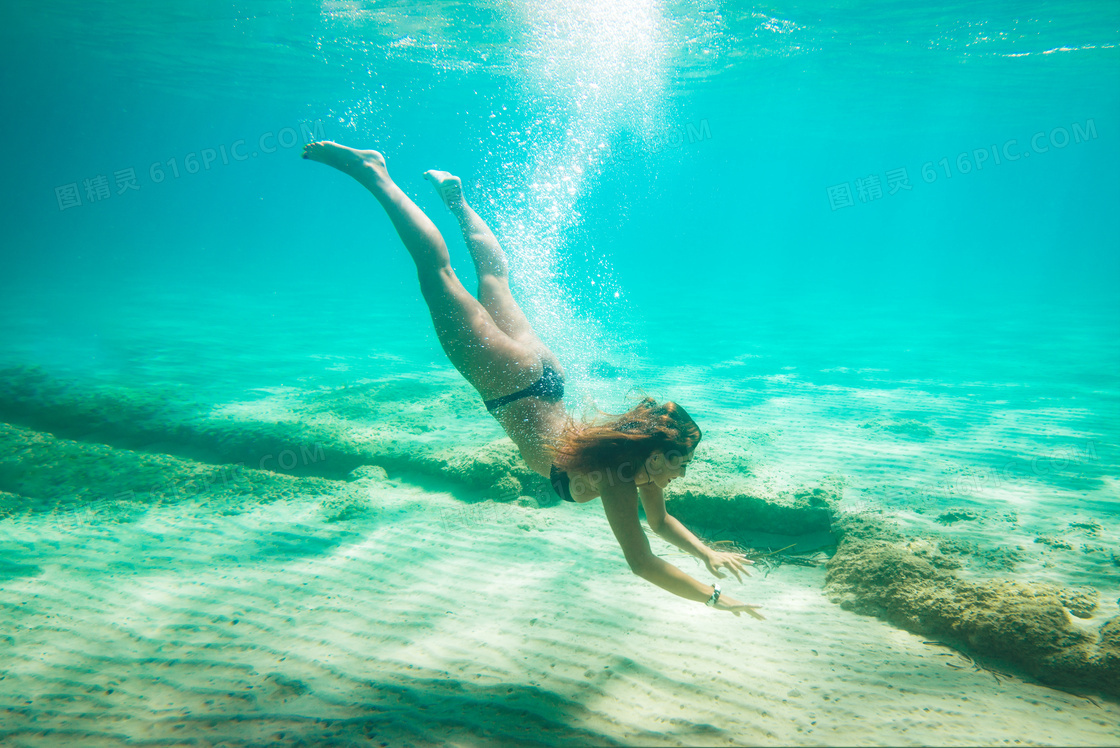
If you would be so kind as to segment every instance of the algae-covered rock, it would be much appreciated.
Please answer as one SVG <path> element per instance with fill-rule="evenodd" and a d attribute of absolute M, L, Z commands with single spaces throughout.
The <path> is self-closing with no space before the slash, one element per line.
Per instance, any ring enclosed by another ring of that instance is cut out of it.
<path fill-rule="evenodd" d="M 825 590 L 831 600 L 847 610 L 879 616 L 915 633 L 938 637 L 977 652 L 1014 663 L 1043 681 L 1097 689 L 1120 695 L 1118 641 L 1120 634 L 1112 620 L 1104 624 L 1096 635 L 1073 624 L 1066 608 L 1088 614 L 1096 605 L 1096 590 L 1081 588 L 1064 590 L 1052 585 L 1001 580 L 978 583 L 959 579 L 954 574 L 932 563 L 931 544 L 923 541 L 904 541 L 894 529 L 874 523 L 842 520 L 836 524 L 843 537 L 834 556 L 828 562 Z"/>
<path fill-rule="evenodd" d="M 41 514 L 97 506 L 99 516 L 121 521 L 154 504 L 166 504 L 192 500 L 229 510 L 248 505 L 299 496 L 322 496 L 337 493 L 343 484 L 320 478 L 301 478 L 232 465 L 213 465 L 160 454 L 152 454 L 65 439 L 0 423 L 0 517 L 21 513 Z"/>
<path fill-rule="evenodd" d="M 832 492 L 822 488 L 809 489 L 783 494 L 773 498 L 766 498 L 745 493 L 724 493 L 721 486 L 708 480 L 708 484 L 679 489 L 671 484 L 665 493 L 672 514 L 686 524 L 695 524 L 704 527 L 742 529 L 786 535 L 800 535 L 830 530 L 833 507 L 838 497 Z"/>
<path fill-rule="evenodd" d="M 1100 637 L 1102 653 L 1115 658 L 1120 658 L 1120 617 L 1114 617 L 1103 624 L 1100 631 Z"/>
<path fill-rule="evenodd" d="M 511 475 L 507 475 L 502 477 L 496 482 L 492 488 L 493 497 L 495 501 L 505 502 L 514 501 L 521 495 L 522 489 L 521 481 Z"/>
<path fill-rule="evenodd" d="M 1054 586 L 1001 580 L 978 584 L 959 582 L 951 586 L 960 609 L 959 615 L 944 618 L 944 624 L 951 633 L 978 650 L 1022 663 L 1029 663 L 1036 658 L 1054 653 L 1079 643 L 1085 638 L 1085 634 L 1073 627 Z"/>
<path fill-rule="evenodd" d="M 286 420 L 281 415 L 255 419 L 188 400 L 176 390 L 135 390 L 118 387 L 82 385 L 53 378 L 37 367 L 17 367 L 0 370 L 0 418 L 13 424 L 80 441 L 94 441 L 126 449 L 158 453 L 217 464 L 240 464 L 249 468 L 295 475 L 341 479 L 358 465 L 373 463 L 384 464 L 398 454 L 393 444 L 376 445 L 372 451 L 365 445 L 355 443 L 346 429 L 323 423 L 305 423 L 294 415 Z"/>
<path fill-rule="evenodd" d="M 882 425 L 884 430 L 894 434 L 903 435 L 918 439 L 928 439 L 933 437 L 936 433 L 932 427 L 913 419 L 903 419 L 895 421 L 885 422 Z"/>
<path fill-rule="evenodd" d="M 1099 591 L 1091 587 L 1078 587 L 1076 588 L 1064 588 L 1059 591 L 1059 596 L 1062 603 L 1069 610 L 1072 615 L 1085 619 L 1091 618 L 1099 603 L 1100 595 Z"/>
<path fill-rule="evenodd" d="M 827 565 L 826 589 L 843 608 L 859 612 L 880 615 L 886 612 L 900 621 L 912 617 L 912 608 L 907 598 L 917 587 L 942 585 L 951 577 L 899 544 L 880 540 L 871 540 L 856 544 L 850 541 L 845 544 L 846 552 L 839 563 L 834 556 Z"/>
<path fill-rule="evenodd" d="M 938 516 L 936 521 L 942 524 L 952 524 L 961 521 L 974 521 L 979 518 L 979 514 L 970 510 L 960 509 L 956 509 L 943 513 Z"/>
<path fill-rule="evenodd" d="M 483 419 L 478 403 L 464 404 L 457 397 L 418 402 L 419 397 L 441 392 L 438 387 L 410 382 L 377 382 L 297 394 L 267 408 L 246 408 L 237 403 L 217 408 L 186 400 L 181 392 L 136 391 L 123 388 L 89 386 L 53 378 L 34 366 L 0 370 L 0 420 L 78 441 L 94 441 L 114 447 L 201 462 L 290 475 L 335 480 L 360 480 L 375 477 L 372 471 L 350 475 L 356 470 L 373 465 L 408 476 L 429 476 L 460 483 L 473 490 L 492 490 L 504 478 L 512 477 L 546 504 L 558 502 L 544 479 L 524 466 L 512 442 L 504 438 L 480 447 L 468 439 L 451 449 L 411 436 L 407 425 L 420 419 L 428 422 L 458 419 L 465 409 Z M 357 424 L 340 416 L 369 417 L 375 408 L 379 422 Z M 506 479 L 501 490 L 513 490 L 514 484 Z"/>
<path fill-rule="evenodd" d="M 363 465 L 351 471 L 347 476 L 347 480 L 352 481 L 366 480 L 373 481 L 380 481 L 387 480 L 388 474 L 384 468 L 376 465 Z"/>
<path fill-rule="evenodd" d="M 913 419 L 901 419 L 899 420 L 874 420 L 860 424 L 860 428 L 875 432 L 883 432 L 911 438 L 918 440 L 924 440 L 932 438 L 936 433 L 932 427 Z"/>
<path fill-rule="evenodd" d="M 943 538 L 938 543 L 938 550 L 941 554 L 948 555 L 970 555 L 978 552 L 979 548 L 976 543 L 960 538 Z"/>
<path fill-rule="evenodd" d="M 903 542 L 903 536 L 894 526 L 886 522 L 880 517 L 869 514 L 844 513 L 834 517 L 832 524 L 833 531 L 838 535 L 849 540 L 877 540 L 897 542 Z"/>
<path fill-rule="evenodd" d="M 125 446 L 136 447 L 144 440 L 140 433 L 154 424 L 166 423 L 181 418 L 183 411 L 172 389 L 147 388 L 143 390 L 133 390 L 102 388 L 85 388 L 52 377 L 40 368 L 33 366 L 18 366 L 0 370 L 0 419 L 32 425 L 36 428 L 65 436 L 95 438 L 111 435 L 129 436 L 135 441 Z"/>
<path fill-rule="evenodd" d="M 446 472 L 448 476 L 463 482 L 474 488 L 481 489 L 489 488 L 498 482 L 501 478 L 514 475 L 528 469 L 522 466 L 517 448 L 510 439 L 500 439 L 477 448 L 451 451 L 446 452 L 447 465 Z"/>
<path fill-rule="evenodd" d="M 1034 543 L 1041 544 L 1060 550 L 1073 550 L 1073 545 L 1066 541 L 1056 537 L 1043 535 L 1035 538 Z"/>
<path fill-rule="evenodd" d="M 355 491 L 344 491 L 336 495 L 330 496 L 322 500 L 319 508 L 321 517 L 327 522 L 339 522 L 366 516 L 374 510 L 374 506 L 367 496 Z"/>
<path fill-rule="evenodd" d="M 982 566 L 1001 571 L 1013 571 L 1027 557 L 1021 547 L 998 546 L 994 548 L 977 551 L 975 557 Z"/>
<path fill-rule="evenodd" d="M 487 492 L 491 499 L 501 502 L 511 502 L 526 494 L 532 495 L 540 505 L 552 505 L 560 501 L 544 478 L 527 467 L 513 442 L 507 438 L 502 438 L 479 447 L 465 447 L 453 450 L 444 450 L 441 454 L 445 462 L 443 476 L 462 483 L 470 489 Z"/>

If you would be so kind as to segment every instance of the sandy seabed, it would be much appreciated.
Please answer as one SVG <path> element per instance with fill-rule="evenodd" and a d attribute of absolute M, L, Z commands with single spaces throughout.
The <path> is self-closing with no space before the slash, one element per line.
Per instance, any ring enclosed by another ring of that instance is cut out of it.
<path fill-rule="evenodd" d="M 13 746 L 220 745 L 1114 745 L 1120 742 L 1120 707 L 973 668 L 951 650 L 828 602 L 822 591 L 824 569 L 786 565 L 724 588 L 741 599 L 765 606 L 766 622 L 714 611 L 663 592 L 631 576 L 597 503 L 541 509 L 489 502 L 468 506 L 448 495 L 389 480 L 366 487 L 375 511 L 350 520 L 327 522 L 315 502 L 282 501 L 230 516 L 193 502 L 149 510 L 139 522 L 81 525 L 42 517 L 8 520 L 6 544 L 22 561 L 6 565 L 0 595 L 0 627 L 5 666 L 0 681 L 0 743 Z M 709 576 L 700 563 L 652 537 L 654 551 L 702 580 Z"/>
<path fill-rule="evenodd" d="M 366 338 L 347 345 L 321 336 L 371 328 L 364 318 L 327 321 L 294 309 L 274 341 L 228 333 L 220 307 L 190 299 L 179 316 L 124 315 L 115 346 L 145 366 L 120 383 L 130 394 L 107 398 L 57 392 L 53 380 L 24 372 L 0 378 L 5 414 L 0 459 L 0 549 L 0 746 L 266 745 L 447 746 L 574 745 L 1120 745 L 1120 706 L 1113 698 L 1075 694 L 976 667 L 961 654 L 885 621 L 843 609 L 825 596 L 825 568 L 785 565 L 724 588 L 738 599 L 763 605 L 767 621 L 738 617 L 679 599 L 631 575 L 597 502 L 538 507 L 488 501 L 490 480 L 525 468 L 484 448 L 501 435 L 464 382 L 444 363 L 425 367 L 429 352 L 370 357 Z M 789 339 L 784 327 L 751 330 L 752 351 L 714 362 L 684 363 L 699 343 L 681 334 L 681 347 L 619 379 L 594 380 L 603 392 L 622 392 L 631 378 L 687 404 L 706 432 L 688 487 L 702 486 L 722 471 L 742 477 L 763 498 L 836 479 L 839 513 L 876 513 L 934 546 L 938 537 L 956 542 L 962 579 L 1008 578 L 1096 589 L 1100 602 L 1086 628 L 1116 616 L 1117 406 L 1114 339 L 1081 318 L 1012 329 L 975 350 L 947 344 L 936 326 L 923 347 L 907 333 L 882 336 L 883 315 L 862 339 Z M 88 502 L 222 474 L 213 500 L 126 501 L 85 512 Z M 315 427 L 338 437 L 305 477 L 286 475 L 263 456 L 319 446 Z M 3 339 L 13 361 L 35 361 L 43 332 L 34 326 Z M 654 552 L 706 583 L 712 579 L 702 564 L 649 534 Z M 385 466 L 389 477 L 343 481 L 357 464 Z M 384 328 L 402 340 L 431 340 L 430 329 Z M 248 458 L 250 469 L 226 486 L 224 466 Z M 182 392 L 210 404 L 199 415 L 178 405 Z M 220 320 L 197 320 L 197 309 L 213 309 Z M 905 339 L 908 359 L 887 345 Z"/>

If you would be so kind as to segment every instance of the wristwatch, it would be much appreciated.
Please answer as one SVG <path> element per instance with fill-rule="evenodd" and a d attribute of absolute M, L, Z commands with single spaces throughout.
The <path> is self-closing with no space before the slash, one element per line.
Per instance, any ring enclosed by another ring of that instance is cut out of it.
<path fill-rule="evenodd" d="M 709 607 L 714 607 L 720 597 L 721 591 L 720 585 L 718 583 L 714 585 L 714 590 L 711 596 L 705 604 Z"/>

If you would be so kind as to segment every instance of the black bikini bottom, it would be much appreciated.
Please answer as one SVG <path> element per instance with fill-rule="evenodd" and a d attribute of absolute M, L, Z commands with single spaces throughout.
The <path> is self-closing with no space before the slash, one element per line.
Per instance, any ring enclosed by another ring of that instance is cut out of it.
<path fill-rule="evenodd" d="M 532 385 L 515 393 L 484 401 L 485 408 L 491 412 L 498 408 L 527 397 L 533 396 L 548 401 L 558 401 L 564 397 L 564 383 L 559 374 L 546 363 L 543 362 L 543 369 L 541 377 Z"/>

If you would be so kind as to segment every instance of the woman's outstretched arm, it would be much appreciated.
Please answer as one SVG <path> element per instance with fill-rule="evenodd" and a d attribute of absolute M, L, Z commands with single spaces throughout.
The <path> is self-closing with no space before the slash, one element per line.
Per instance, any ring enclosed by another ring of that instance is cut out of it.
<path fill-rule="evenodd" d="M 638 486 L 639 493 L 649 526 L 658 536 L 689 554 L 706 561 L 712 551 L 675 518 L 668 514 L 665 507 L 663 489 L 652 481 Z"/>
<path fill-rule="evenodd" d="M 660 537 L 673 545 L 705 562 L 710 572 L 721 579 L 725 576 L 718 570 L 724 568 L 731 572 L 741 582 L 740 572 L 750 575 L 746 566 L 754 564 L 741 554 L 735 553 L 716 551 L 708 547 L 678 520 L 666 511 L 662 488 L 655 483 L 651 482 L 637 486 L 650 528 Z"/>
<path fill-rule="evenodd" d="M 699 582 L 671 564 L 654 555 L 639 521 L 637 512 L 638 492 L 634 483 L 624 482 L 613 486 L 604 486 L 601 495 L 604 508 L 608 521 L 624 553 L 627 563 L 634 574 L 678 596 L 698 602 L 706 602 L 712 595 L 714 587 Z M 737 614 L 745 612 L 757 618 L 763 617 L 754 610 L 759 606 L 746 605 L 722 593 L 715 607 Z"/>

